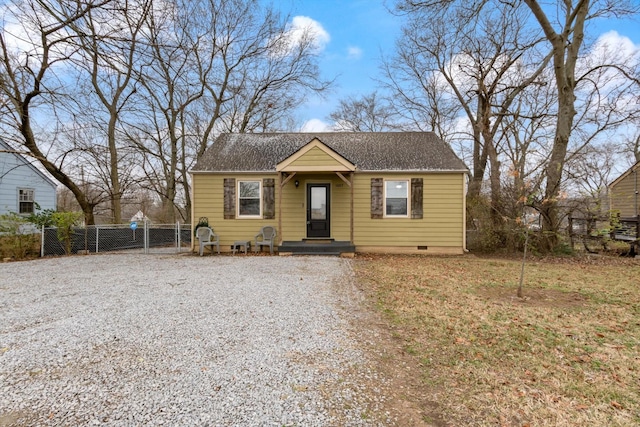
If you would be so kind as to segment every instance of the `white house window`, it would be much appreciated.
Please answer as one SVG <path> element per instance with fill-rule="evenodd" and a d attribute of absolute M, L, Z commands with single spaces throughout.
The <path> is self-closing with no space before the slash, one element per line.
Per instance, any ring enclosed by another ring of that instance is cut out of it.
<path fill-rule="evenodd" d="M 261 217 L 261 181 L 238 181 L 238 217 Z"/>
<path fill-rule="evenodd" d="M 385 181 L 385 195 L 384 199 L 385 203 L 385 217 L 408 217 L 408 206 L 409 198 L 408 196 L 409 180 L 398 180 L 396 181 Z"/>
<path fill-rule="evenodd" d="M 34 213 L 34 190 L 32 189 L 18 188 L 19 214 L 29 214 Z"/>

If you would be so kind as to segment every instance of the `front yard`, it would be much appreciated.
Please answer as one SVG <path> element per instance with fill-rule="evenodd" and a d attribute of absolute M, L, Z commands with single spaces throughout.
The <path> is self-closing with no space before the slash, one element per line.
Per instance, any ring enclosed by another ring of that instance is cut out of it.
<path fill-rule="evenodd" d="M 380 358 L 381 365 L 398 371 L 399 359 L 411 361 L 409 378 L 415 378 L 412 390 L 405 393 L 413 399 L 426 425 L 568 426 L 619 426 L 640 425 L 640 261 L 617 258 L 552 259 L 528 262 L 525 274 L 524 299 L 516 298 L 520 269 L 520 260 L 469 257 L 359 256 L 355 264 L 357 282 L 377 308 L 400 350 Z"/>

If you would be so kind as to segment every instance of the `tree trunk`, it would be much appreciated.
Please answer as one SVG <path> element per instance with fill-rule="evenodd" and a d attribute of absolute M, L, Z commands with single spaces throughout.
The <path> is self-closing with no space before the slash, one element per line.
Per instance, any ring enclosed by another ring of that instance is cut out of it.
<path fill-rule="evenodd" d="M 590 0 L 579 0 L 575 8 L 568 7 L 566 11 L 566 21 L 561 33 L 557 33 L 543 10 L 537 1 L 531 0 L 524 0 L 527 5 L 540 25 L 552 47 L 554 69 L 558 98 L 558 110 L 554 142 L 549 162 L 545 170 L 546 184 L 544 198 L 540 207 L 540 211 L 543 220 L 542 227 L 544 240 L 543 244 L 549 251 L 554 249 L 559 245 L 558 234 L 560 226 L 560 215 L 558 201 L 569 140 L 576 112 L 575 107 L 575 71 L 578 55 L 584 39 L 584 26 L 590 7 Z M 570 7 L 573 2 L 567 2 Z"/>
<path fill-rule="evenodd" d="M 546 184 L 544 198 L 541 205 L 540 210 L 542 217 L 542 227 L 545 245 L 547 250 L 553 250 L 558 244 L 558 232 L 560 228 L 560 215 L 558 202 L 562 180 L 562 175 L 564 167 L 573 119 L 576 113 L 574 107 L 575 96 L 572 89 L 564 88 L 559 88 L 563 93 L 559 98 L 559 102 L 560 109 L 557 120 L 556 132 L 552 151 L 549 162 L 545 170 Z"/>
<path fill-rule="evenodd" d="M 496 149 L 492 141 L 486 141 L 485 144 L 489 153 L 489 157 L 491 169 L 489 178 L 490 180 L 491 195 L 490 202 L 490 216 L 495 235 L 500 237 L 500 241 L 504 236 L 503 229 L 504 225 L 502 207 L 501 191 L 500 172 L 501 163 L 500 163 Z"/>
<path fill-rule="evenodd" d="M 111 206 L 113 221 L 114 224 L 120 224 L 122 220 L 121 196 L 122 198 L 119 176 L 119 172 L 118 151 L 116 145 L 115 128 L 116 126 L 117 114 L 112 111 L 108 126 L 108 145 L 110 157 L 110 164 L 111 198 Z"/>

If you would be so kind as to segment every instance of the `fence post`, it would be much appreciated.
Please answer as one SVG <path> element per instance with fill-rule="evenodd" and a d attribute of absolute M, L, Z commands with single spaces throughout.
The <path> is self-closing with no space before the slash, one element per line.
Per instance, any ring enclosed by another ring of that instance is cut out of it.
<path fill-rule="evenodd" d="M 180 253 L 181 251 L 181 232 L 180 223 L 178 220 L 176 223 L 176 237 L 177 249 L 177 253 Z"/>
<path fill-rule="evenodd" d="M 574 244 L 573 222 L 573 217 L 570 215 L 568 218 L 568 230 L 570 242 L 570 246 L 572 251 L 573 251 L 575 247 Z"/>
<path fill-rule="evenodd" d="M 96 238 L 95 249 L 96 255 L 99 251 L 99 227 L 100 226 L 96 225 Z"/>
<path fill-rule="evenodd" d="M 145 217 L 143 225 L 143 239 L 144 253 L 147 254 L 149 253 L 149 249 L 148 228 L 148 222 Z"/>
<path fill-rule="evenodd" d="M 46 226 L 42 225 L 41 230 L 41 249 L 40 256 L 41 258 L 44 257 L 45 236 L 45 227 Z"/>

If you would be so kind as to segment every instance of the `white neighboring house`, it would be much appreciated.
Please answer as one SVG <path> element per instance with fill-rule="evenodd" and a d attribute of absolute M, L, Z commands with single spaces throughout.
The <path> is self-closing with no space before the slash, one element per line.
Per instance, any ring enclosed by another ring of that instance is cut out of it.
<path fill-rule="evenodd" d="M 48 177 L 21 155 L 13 152 L 11 147 L 0 139 L 0 215 L 11 212 L 26 215 L 36 212 L 36 202 L 40 209 L 56 209 L 56 183 Z"/>

